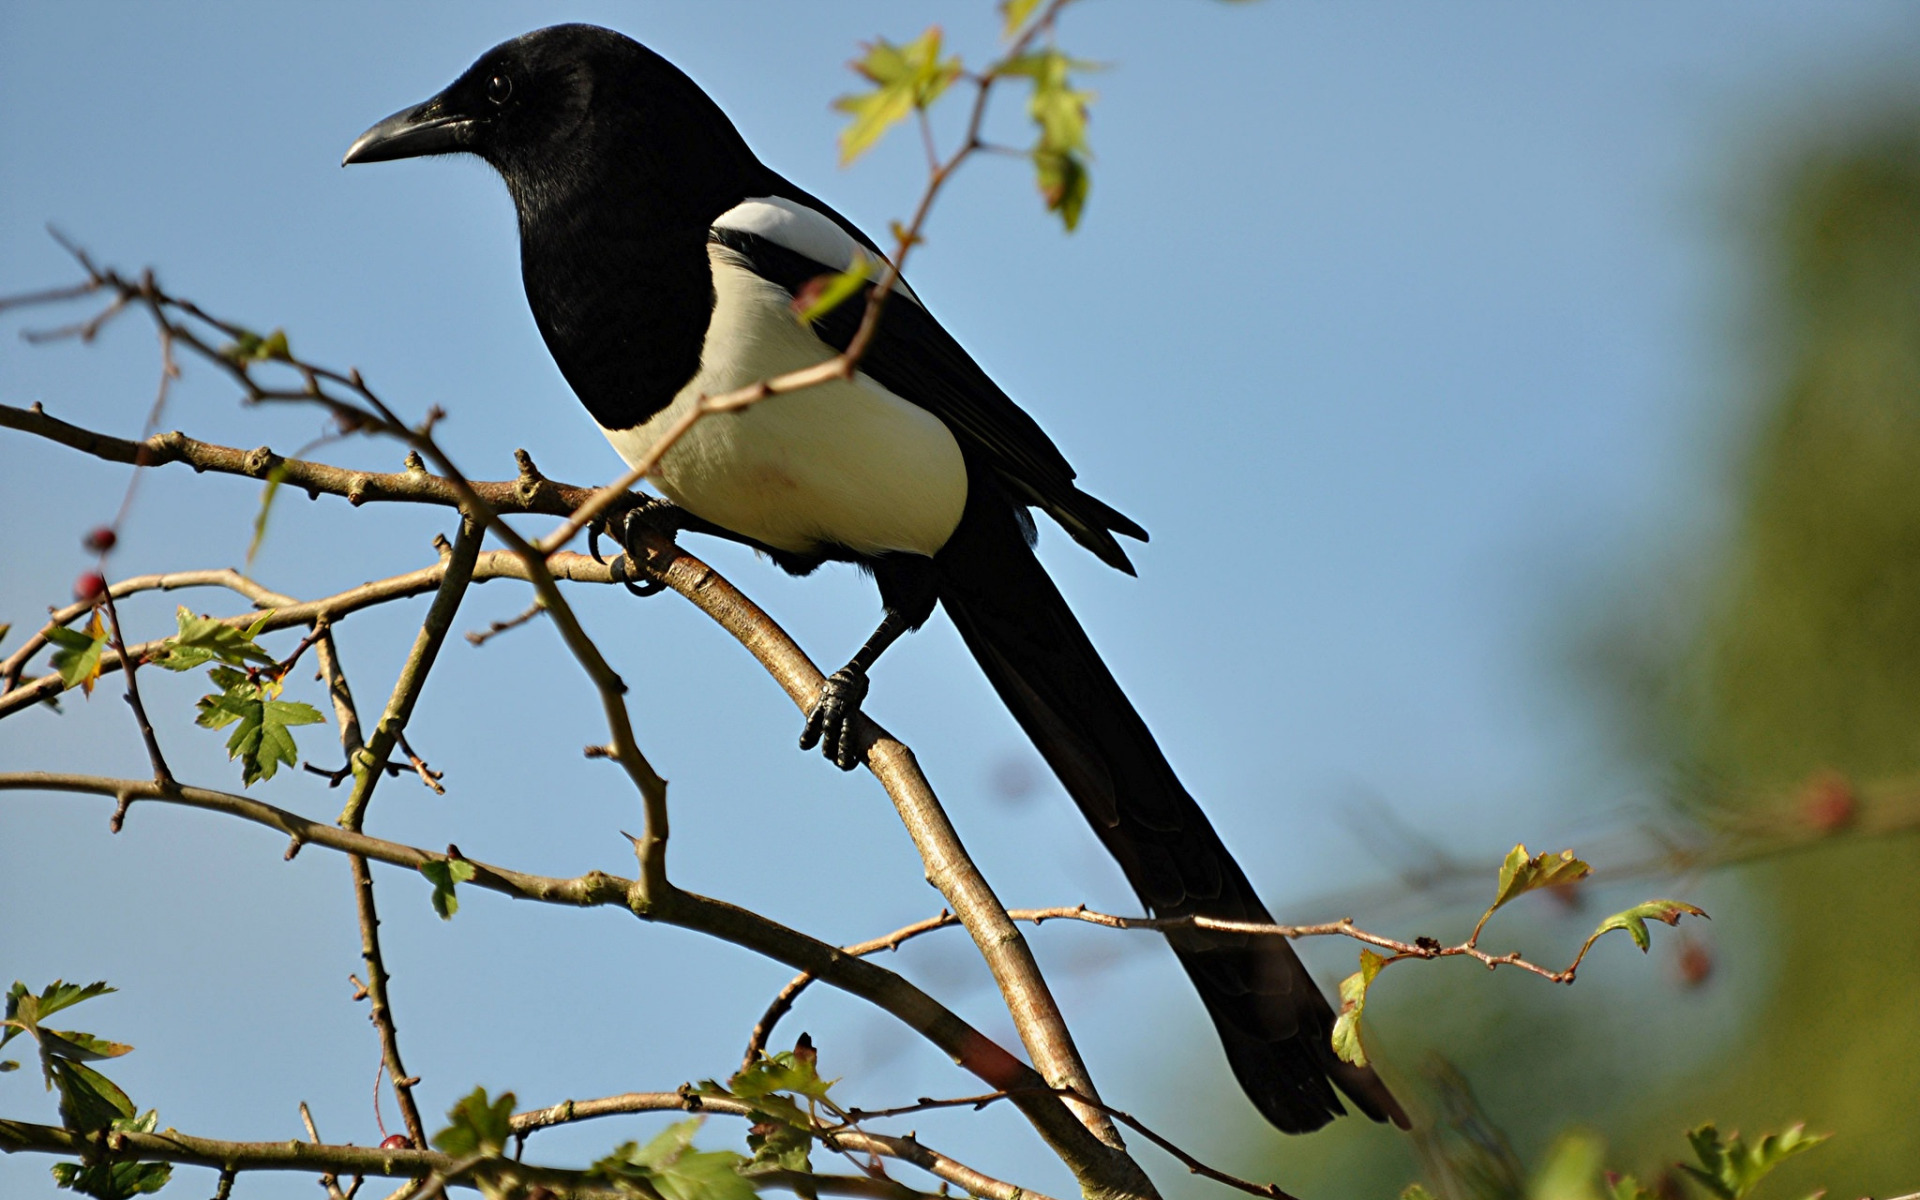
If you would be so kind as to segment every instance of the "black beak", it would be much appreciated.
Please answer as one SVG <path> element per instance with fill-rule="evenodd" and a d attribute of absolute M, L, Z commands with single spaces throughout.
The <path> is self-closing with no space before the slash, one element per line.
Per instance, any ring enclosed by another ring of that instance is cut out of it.
<path fill-rule="evenodd" d="M 446 113 L 441 98 L 437 97 L 422 104 L 396 113 L 375 124 L 356 139 L 343 157 L 342 166 L 464 151 L 469 148 L 478 124 L 473 118 Z"/>

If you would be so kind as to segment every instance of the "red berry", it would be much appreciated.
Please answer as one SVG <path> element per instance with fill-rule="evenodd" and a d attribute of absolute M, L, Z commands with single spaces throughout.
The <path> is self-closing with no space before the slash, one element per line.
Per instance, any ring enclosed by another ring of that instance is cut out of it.
<path fill-rule="evenodd" d="M 104 553 L 113 549 L 117 542 L 117 535 L 112 528 L 103 526 L 90 531 L 83 540 L 83 547 L 91 552 Z"/>
<path fill-rule="evenodd" d="M 107 585 L 103 577 L 98 572 L 87 572 L 79 576 L 74 585 L 74 595 L 77 600 L 88 603 L 96 602 L 106 593 Z"/>
<path fill-rule="evenodd" d="M 413 1148 L 410 1140 L 406 1135 L 398 1134 L 393 1134 L 384 1139 L 380 1145 L 382 1150 L 404 1150 Z"/>
<path fill-rule="evenodd" d="M 1800 802 L 1802 816 L 1806 823 L 1820 833 L 1833 833 L 1845 828 L 1853 822 L 1858 812 L 1858 798 L 1850 780 L 1837 771 L 1823 771 L 1815 774 L 1803 786 Z"/>
<path fill-rule="evenodd" d="M 1712 974 L 1714 963 L 1712 954 L 1706 946 L 1690 937 L 1683 937 L 1679 947 L 1677 962 L 1678 973 L 1683 986 L 1696 989 L 1706 983 Z"/>

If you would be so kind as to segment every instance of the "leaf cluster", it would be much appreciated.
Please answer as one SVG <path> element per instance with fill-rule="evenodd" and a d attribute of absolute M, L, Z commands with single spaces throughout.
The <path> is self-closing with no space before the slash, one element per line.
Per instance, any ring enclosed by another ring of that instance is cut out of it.
<path fill-rule="evenodd" d="M 809 1153 L 813 1137 L 815 1107 L 832 1104 L 827 1093 L 837 1080 L 823 1080 L 817 1072 L 817 1054 L 808 1037 L 803 1033 L 793 1050 L 759 1055 L 753 1063 L 731 1077 L 725 1087 L 712 1080 L 702 1081 L 697 1090 L 701 1095 L 730 1097 L 746 1103 L 752 1108 L 754 1122 L 747 1140 L 754 1153 L 749 1168 L 773 1168 L 805 1172 L 812 1171 Z"/>
<path fill-rule="evenodd" d="M 158 1123 L 156 1109 L 139 1116 L 133 1102 L 121 1088 L 87 1063 L 125 1056 L 133 1046 L 109 1041 L 87 1032 L 51 1029 L 41 1022 L 61 1010 L 116 990 L 102 981 L 84 985 L 57 980 L 36 994 L 17 980 L 7 992 L 4 1018 L 0 1020 L 0 1048 L 23 1034 L 37 1043 L 45 1087 L 60 1093 L 59 1112 L 66 1128 L 83 1134 L 111 1130 L 151 1133 Z M 58 1186 L 105 1200 L 118 1200 L 159 1190 L 170 1180 L 171 1166 L 164 1163 L 121 1162 L 61 1163 L 51 1168 Z M 18 1069 L 17 1061 L 0 1062 L 0 1070 Z"/>
<path fill-rule="evenodd" d="M 220 690 L 199 699 L 196 723 L 211 730 L 235 726 L 226 745 L 230 758 L 241 760 L 243 786 L 274 777 L 281 765 L 294 766 L 299 758 L 292 727 L 324 722 L 320 712 L 307 703 L 279 700 L 285 670 L 256 640 L 273 614 L 270 609 L 244 630 L 207 617 L 197 617 L 183 605 L 177 612 L 178 632 L 152 664 L 174 671 L 188 671 L 207 665 L 210 680 Z"/>
<path fill-rule="evenodd" d="M 840 136 L 841 163 L 847 165 L 873 147 L 890 128 L 917 110 L 925 111 L 963 71 L 958 57 L 941 57 L 943 32 L 937 24 L 902 46 L 879 37 L 864 46 L 865 53 L 848 65 L 873 85 L 868 91 L 842 96 L 833 102 L 833 107 L 853 118 Z"/>
<path fill-rule="evenodd" d="M 635 1184 L 658 1194 L 664 1200 L 754 1200 L 756 1187 L 739 1169 L 748 1163 L 744 1156 L 732 1151 L 702 1151 L 694 1149 L 691 1141 L 703 1123 L 703 1117 L 674 1123 L 645 1144 L 629 1141 L 593 1164 L 588 1173 L 590 1178 Z"/>
<path fill-rule="evenodd" d="M 1496 911 L 1518 897 L 1540 889 L 1571 886 L 1591 874 L 1590 865 L 1576 857 L 1571 849 L 1553 853 L 1530 854 L 1524 844 L 1516 844 L 1499 868 L 1495 896 L 1462 946 L 1443 951 L 1438 943 L 1422 939 L 1422 953 L 1406 951 L 1388 958 L 1365 948 L 1360 953 L 1359 970 L 1345 978 L 1340 985 L 1341 1007 L 1330 1037 L 1334 1051 L 1344 1061 L 1363 1067 L 1369 1063 L 1361 1037 L 1361 1024 L 1368 991 L 1381 970 L 1403 958 L 1472 953 L 1486 925 Z M 1650 948 L 1649 919 L 1676 926 L 1683 915 L 1708 917 L 1702 909 L 1682 901 L 1661 899 L 1646 901 L 1603 919 L 1582 945 L 1569 969 L 1549 977 L 1558 982 L 1571 982 L 1575 970 L 1595 941 L 1609 931 L 1624 928 L 1644 953 Z"/>
<path fill-rule="evenodd" d="M 1806 1133 L 1804 1125 L 1795 1125 L 1781 1133 L 1765 1135 L 1749 1146 L 1736 1131 L 1723 1138 L 1711 1122 L 1689 1131 L 1686 1136 L 1699 1165 L 1676 1164 L 1681 1172 L 1716 1200 L 1744 1200 L 1778 1164 L 1827 1140 L 1828 1135 Z M 1600 1171 L 1604 1148 L 1597 1135 L 1577 1131 L 1563 1134 L 1552 1147 L 1523 1193 L 1524 1200 L 1665 1200 L 1679 1193 L 1672 1179 L 1655 1188 L 1644 1187 L 1634 1176 Z M 1437 1200 L 1435 1193 L 1417 1182 L 1402 1191 L 1401 1200 Z M 1806 1198 L 1816 1200 L 1822 1193 Z"/>

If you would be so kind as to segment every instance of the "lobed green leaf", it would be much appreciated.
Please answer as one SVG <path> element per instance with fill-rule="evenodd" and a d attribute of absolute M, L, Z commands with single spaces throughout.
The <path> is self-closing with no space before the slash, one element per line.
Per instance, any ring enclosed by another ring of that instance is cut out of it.
<path fill-rule="evenodd" d="M 597 1161 L 588 1172 L 589 1177 L 614 1181 L 631 1179 L 651 1186 L 667 1200 L 751 1200 L 757 1193 L 751 1178 L 739 1172 L 747 1160 L 732 1151 L 699 1151 L 692 1148 L 692 1138 L 703 1122 L 700 1118 L 674 1123 L 643 1146 L 635 1142 L 625 1142 L 610 1155 Z"/>
<path fill-rule="evenodd" d="M 269 666 L 277 659 L 258 645 L 256 640 L 273 614 L 273 609 L 262 613 L 250 627 L 240 629 L 208 617 L 198 617 L 184 606 L 179 606 L 176 615 L 178 633 L 166 642 L 166 653 L 151 660 L 153 664 L 173 671 L 188 671 L 215 661 L 240 668 L 250 663 Z"/>
<path fill-rule="evenodd" d="M 99 612 L 96 608 L 83 632 L 54 625 L 46 630 L 46 638 L 58 648 L 51 656 L 51 665 L 60 676 L 65 688 L 81 687 L 89 698 L 101 671 L 101 660 L 108 638 Z"/>
<path fill-rule="evenodd" d="M 490 1102 L 485 1087 L 476 1087 L 474 1091 L 456 1103 L 447 1113 L 449 1125 L 431 1136 L 431 1144 L 444 1153 L 459 1158 L 478 1154 L 496 1156 L 502 1154 L 512 1133 L 511 1118 L 516 1101 L 515 1094 L 509 1090 Z"/>
<path fill-rule="evenodd" d="M 1684 1170 L 1719 1200 L 1739 1200 L 1753 1190 L 1762 1179 L 1786 1159 L 1809 1150 L 1827 1140 L 1830 1135 L 1807 1133 L 1804 1126 L 1798 1124 L 1780 1133 L 1765 1135 L 1752 1145 L 1747 1145 L 1737 1131 L 1722 1138 L 1715 1126 L 1710 1123 L 1688 1132 L 1687 1137 L 1701 1166 L 1681 1165 Z"/>
<path fill-rule="evenodd" d="M 1569 885 L 1584 878 L 1591 872 L 1591 867 L 1574 856 L 1573 850 L 1565 850 L 1557 854 L 1529 855 L 1524 844 L 1517 844 L 1502 864 L 1496 896 L 1488 911 L 1495 910 L 1521 895 L 1540 888 Z"/>
<path fill-rule="evenodd" d="M 323 716 L 309 704 L 277 700 L 278 680 L 250 678 L 245 672 L 226 666 L 211 667 L 209 676 L 222 692 L 200 698 L 196 723 L 211 730 L 236 725 L 226 744 L 230 759 L 241 759 L 243 786 L 274 777 L 281 765 L 293 766 L 298 762 L 297 746 L 290 729 L 297 726 L 324 722 Z"/>
<path fill-rule="evenodd" d="M 1658 920 L 1670 926 L 1677 926 L 1682 915 L 1692 915 L 1710 919 L 1702 909 L 1684 902 L 1669 900 L 1650 900 L 1605 918 L 1588 938 L 1589 944 L 1607 932 L 1617 929 L 1626 929 L 1643 953 L 1650 949 L 1650 934 L 1645 923 L 1649 919 Z"/>
<path fill-rule="evenodd" d="M 958 57 L 941 58 L 942 31 L 937 24 L 906 45 L 897 45 L 880 38 L 866 46 L 864 56 L 848 65 L 874 85 L 871 91 L 843 96 L 833 101 L 833 108 L 854 118 L 840 135 L 841 164 L 848 164 L 868 150 L 893 126 L 917 109 L 929 107 L 962 72 Z"/>

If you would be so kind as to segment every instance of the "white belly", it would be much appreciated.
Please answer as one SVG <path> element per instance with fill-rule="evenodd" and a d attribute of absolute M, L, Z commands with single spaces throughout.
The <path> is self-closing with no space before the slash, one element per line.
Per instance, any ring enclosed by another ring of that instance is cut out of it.
<path fill-rule="evenodd" d="M 650 478 L 667 497 L 700 517 L 778 549 L 807 553 L 832 543 L 868 555 L 902 550 L 930 556 L 944 544 L 958 523 L 967 495 L 966 470 L 958 444 L 944 423 L 863 375 L 767 399 L 743 411 L 704 417 L 671 448 Z M 717 298 L 699 373 L 668 408 L 635 429 L 603 431 L 616 450 L 631 464 L 702 394 L 716 394 L 820 362 L 833 352 L 793 315 L 788 292 L 748 272 L 730 251 L 710 246 Z"/>

